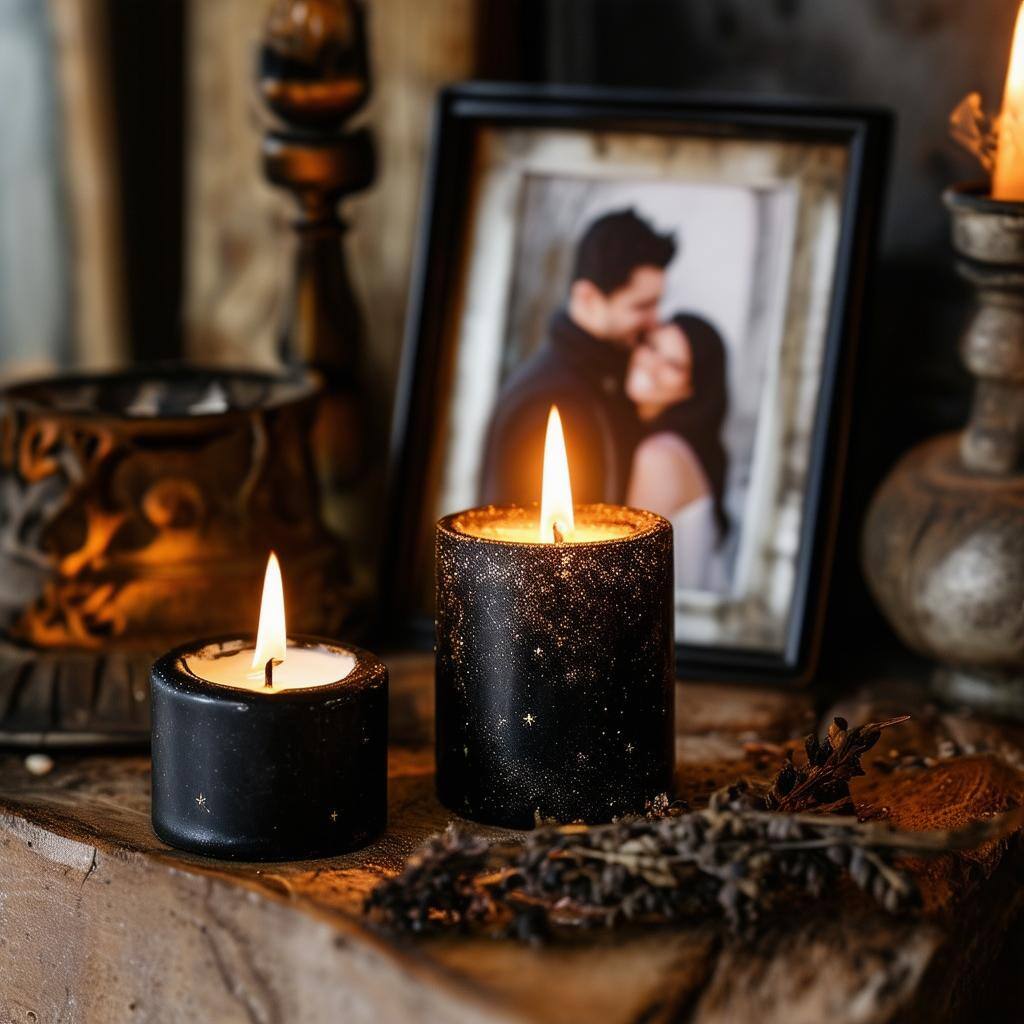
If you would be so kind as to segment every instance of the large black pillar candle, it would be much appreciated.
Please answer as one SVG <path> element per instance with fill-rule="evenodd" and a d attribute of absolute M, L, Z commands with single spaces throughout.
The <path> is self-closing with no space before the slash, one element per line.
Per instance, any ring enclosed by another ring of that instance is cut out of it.
<path fill-rule="evenodd" d="M 436 533 L 437 602 L 436 733 L 438 795 L 448 808 L 470 819 L 512 827 L 531 827 L 538 818 L 595 823 L 643 810 L 647 802 L 672 790 L 674 765 L 674 643 L 672 529 L 668 521 L 652 513 L 614 506 L 578 506 L 572 541 L 541 544 L 537 539 L 537 509 L 483 508 L 451 515 L 439 521 Z"/>
<path fill-rule="evenodd" d="M 170 845 L 207 856 L 253 860 L 286 860 L 329 856 L 367 844 L 383 830 L 386 822 L 388 673 L 373 654 L 319 639 L 289 637 L 285 662 L 291 673 L 291 684 L 243 688 L 223 682 L 234 672 L 228 662 L 251 666 L 254 642 L 241 639 L 203 641 L 179 647 L 158 660 L 152 668 L 152 820 L 157 835 Z M 320 676 L 318 685 L 302 685 L 303 665 Z"/>

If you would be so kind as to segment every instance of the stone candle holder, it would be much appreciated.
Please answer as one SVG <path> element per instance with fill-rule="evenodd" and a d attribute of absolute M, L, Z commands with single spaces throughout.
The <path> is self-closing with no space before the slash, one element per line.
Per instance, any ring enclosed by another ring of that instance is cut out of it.
<path fill-rule="evenodd" d="M 964 185 L 948 190 L 944 198 L 950 212 L 958 272 L 976 291 L 978 305 L 961 342 L 964 363 L 977 380 L 970 420 L 963 431 L 929 440 L 910 451 L 889 475 L 873 500 L 864 529 L 864 570 L 877 602 L 906 645 L 939 663 L 933 682 L 938 695 L 997 713 L 1024 718 L 1024 348 L 1024 203 L 992 200 L 985 185 Z"/>

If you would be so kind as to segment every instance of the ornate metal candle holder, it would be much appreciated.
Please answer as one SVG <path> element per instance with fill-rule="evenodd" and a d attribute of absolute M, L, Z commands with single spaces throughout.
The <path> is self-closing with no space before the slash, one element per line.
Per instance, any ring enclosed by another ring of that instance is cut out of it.
<path fill-rule="evenodd" d="M 1024 204 L 991 200 L 985 186 L 959 186 L 946 193 L 960 275 L 975 288 L 979 304 L 961 343 L 965 365 L 977 379 L 971 418 L 963 432 L 938 437 L 916 447 L 896 466 L 875 497 L 864 527 L 864 569 L 875 596 L 899 636 L 913 649 L 940 662 L 934 684 L 940 695 L 1002 714 L 1024 717 L 1024 356 Z"/>
<path fill-rule="evenodd" d="M 309 441 L 318 383 L 305 371 L 286 376 L 180 369 L 69 377 L 19 384 L 0 392 L 0 658 L 0 741 L 37 744 L 142 741 L 148 732 L 148 669 L 154 655 L 193 636 L 249 630 L 256 617 L 268 549 L 276 550 L 302 588 L 288 594 L 290 616 L 297 630 L 334 635 L 348 608 L 348 574 L 343 549 L 323 525 Z"/>

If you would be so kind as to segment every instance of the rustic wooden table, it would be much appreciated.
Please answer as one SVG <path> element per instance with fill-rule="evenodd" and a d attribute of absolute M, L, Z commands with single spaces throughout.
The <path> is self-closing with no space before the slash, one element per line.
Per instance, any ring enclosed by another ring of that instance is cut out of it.
<path fill-rule="evenodd" d="M 233 1022 L 580 1021 L 865 1022 L 899 1020 L 1019 1019 L 1024 997 L 1024 847 L 1018 839 L 916 867 L 924 893 L 924 913 L 891 918 L 855 893 L 843 894 L 843 905 L 799 906 L 749 944 L 731 938 L 713 921 L 673 930 L 587 935 L 544 950 L 482 939 L 395 940 L 369 928 L 359 912 L 364 893 L 450 817 L 432 795 L 430 664 L 421 658 L 393 658 L 391 826 L 382 840 L 360 853 L 326 861 L 276 865 L 225 864 L 175 852 L 157 841 L 149 825 L 147 758 L 60 754 L 50 775 L 33 777 L 15 752 L 0 757 L 0 1021 L 9 1022 Z M 854 786 L 857 804 L 908 828 L 945 828 L 1024 802 L 1024 731 L 929 707 L 920 690 L 894 678 L 846 702 L 841 709 L 854 723 L 909 709 L 915 721 L 884 735 L 876 755 L 887 763 Z M 713 788 L 743 775 L 769 776 L 779 762 L 779 752 L 757 747 L 804 735 L 818 724 L 810 695 L 689 684 L 680 688 L 678 749 L 680 794 L 696 804 Z"/>

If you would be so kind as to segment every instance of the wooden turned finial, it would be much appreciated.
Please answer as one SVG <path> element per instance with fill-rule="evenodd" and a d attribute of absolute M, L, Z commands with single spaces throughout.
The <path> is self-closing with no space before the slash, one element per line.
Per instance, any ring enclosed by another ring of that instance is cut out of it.
<path fill-rule="evenodd" d="M 353 0 L 277 0 L 270 9 L 265 28 L 259 70 L 260 93 L 267 106 L 286 123 L 294 127 L 337 128 L 363 106 L 369 95 L 370 87 L 363 5 Z"/>
<path fill-rule="evenodd" d="M 297 201 L 298 217 L 292 224 L 297 237 L 293 283 L 279 332 L 279 354 L 283 362 L 309 364 L 323 375 L 326 388 L 313 438 L 317 461 L 328 488 L 345 488 L 358 480 L 363 464 L 360 364 L 363 340 L 363 318 L 349 280 L 342 242 L 345 226 L 336 209 L 343 198 L 372 184 L 376 170 L 373 140 L 366 128 L 349 130 L 344 125 L 366 102 L 370 89 L 363 3 L 353 0 L 276 0 L 270 9 L 260 50 L 258 90 L 274 119 L 263 140 L 263 170 L 271 184 L 289 190 Z"/>

